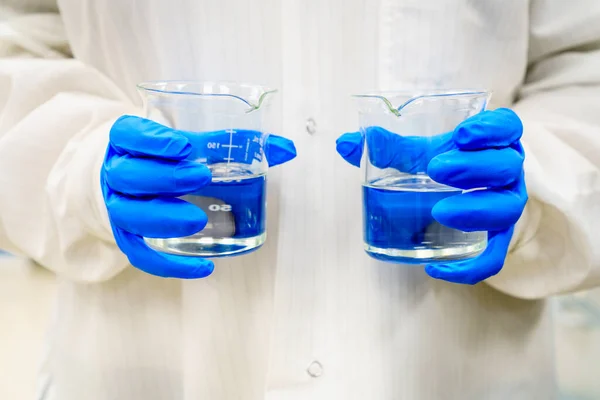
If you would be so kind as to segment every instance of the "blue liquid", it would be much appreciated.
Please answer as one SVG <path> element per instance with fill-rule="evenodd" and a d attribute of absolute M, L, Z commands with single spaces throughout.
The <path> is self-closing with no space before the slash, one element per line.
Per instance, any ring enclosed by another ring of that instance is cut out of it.
<path fill-rule="evenodd" d="M 194 235 L 182 238 L 158 239 L 145 239 L 148 244 L 157 250 L 173 254 L 206 257 L 217 257 L 244 254 L 258 249 L 264 242 L 266 238 L 266 175 L 252 175 L 239 170 L 234 173 L 228 171 L 229 176 L 234 176 L 236 180 L 219 178 L 219 172 L 213 171 L 213 182 L 199 191 L 181 198 L 201 208 L 208 215 L 208 223 L 203 230 Z"/>
<path fill-rule="evenodd" d="M 391 262 L 413 264 L 418 264 L 467 258 L 475 256 L 485 248 L 487 234 L 483 232 L 464 232 L 446 227 L 435 221 L 431 215 L 431 210 L 437 202 L 450 196 L 459 195 L 461 191 L 435 183 L 425 176 L 407 177 L 399 177 L 383 178 L 363 187 L 363 213 L 364 243 L 367 254 L 376 259 Z"/>

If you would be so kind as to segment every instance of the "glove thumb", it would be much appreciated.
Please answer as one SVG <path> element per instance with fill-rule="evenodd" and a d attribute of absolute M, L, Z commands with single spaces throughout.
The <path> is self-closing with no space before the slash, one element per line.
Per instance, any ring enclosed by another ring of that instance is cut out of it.
<path fill-rule="evenodd" d="M 359 132 L 352 132 L 350 133 L 346 133 L 339 137 L 336 142 L 336 150 L 341 157 L 350 164 L 359 168 L 364 146 L 364 136 Z"/>
<path fill-rule="evenodd" d="M 289 139 L 276 135 L 270 134 L 265 145 L 265 153 L 269 167 L 273 167 L 289 161 L 296 157 L 297 153 L 294 143 Z"/>

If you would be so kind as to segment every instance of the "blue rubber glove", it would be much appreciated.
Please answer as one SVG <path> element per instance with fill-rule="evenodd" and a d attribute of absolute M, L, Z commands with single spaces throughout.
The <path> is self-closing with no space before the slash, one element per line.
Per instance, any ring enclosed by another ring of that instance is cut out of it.
<path fill-rule="evenodd" d="M 205 277 L 212 273 L 214 266 L 212 261 L 199 258 L 173 255 L 154 251 L 144 243 L 143 237 L 156 238 L 166 238 L 192 235 L 203 229 L 208 221 L 206 214 L 199 208 L 176 197 L 196 192 L 211 182 L 211 171 L 202 163 L 191 161 L 204 158 L 212 162 L 235 156 L 229 153 L 229 148 L 209 148 L 203 141 L 225 142 L 230 133 L 222 131 L 199 135 L 172 129 L 152 121 L 134 116 L 123 116 L 117 120 L 111 129 L 109 143 L 101 171 L 101 186 L 114 236 L 119 247 L 128 258 L 132 265 L 143 271 L 156 276 L 189 279 Z M 264 147 L 269 167 L 289 161 L 297 155 L 292 141 L 275 135 L 269 135 Z M 250 131 L 236 131 L 236 139 L 239 143 L 240 135 L 247 136 L 247 147 L 231 151 L 245 151 L 247 164 L 260 155 L 256 132 Z"/>
<path fill-rule="evenodd" d="M 347 161 L 356 166 L 360 164 L 366 136 L 371 162 L 379 168 L 394 168 L 407 173 L 425 172 L 434 180 L 440 183 L 465 190 L 479 188 L 487 189 L 450 196 L 437 202 L 431 211 L 431 216 L 443 225 L 464 231 L 488 231 L 488 244 L 486 250 L 476 258 L 461 261 L 426 265 L 425 270 L 431 277 L 457 283 L 475 284 L 498 273 L 503 266 L 515 225 L 522 213 L 527 201 L 527 195 L 523 170 L 524 152 L 520 140 L 523 129 L 521 121 L 513 111 L 502 108 L 492 111 L 484 111 L 460 123 L 454 131 L 431 138 L 397 135 L 378 127 L 367 128 L 363 134 L 357 132 L 344 134 L 337 141 L 337 151 Z M 430 221 L 424 216 L 419 226 L 415 226 L 415 235 L 425 230 Z M 388 207 L 401 207 L 396 204 L 389 204 Z"/>

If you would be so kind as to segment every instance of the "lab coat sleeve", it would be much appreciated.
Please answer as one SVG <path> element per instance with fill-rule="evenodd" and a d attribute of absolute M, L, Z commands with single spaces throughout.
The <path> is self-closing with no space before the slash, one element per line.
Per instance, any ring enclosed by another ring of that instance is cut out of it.
<path fill-rule="evenodd" d="M 518 224 L 504 268 L 498 275 L 488 280 L 489 284 L 499 290 L 516 297 L 534 299 L 561 293 L 573 292 L 600 285 L 600 3 L 596 0 L 582 0 L 574 2 L 546 0 L 534 0 L 531 9 L 531 25 L 529 53 L 530 64 L 525 81 L 514 108 L 523 121 L 524 129 L 523 144 L 526 152 L 525 175 L 530 199 Z"/>
<path fill-rule="evenodd" d="M 99 185 L 99 173 L 111 125 L 118 116 L 132 110 L 126 98 L 114 84 L 97 71 L 69 57 L 62 27 L 58 14 L 35 14 L 9 20 L 1 27 L 0 38 L 0 247 L 13 253 L 26 256 L 61 275 L 76 281 L 91 282 L 110 279 L 128 265 L 127 259 L 118 249 L 112 236 Z"/>

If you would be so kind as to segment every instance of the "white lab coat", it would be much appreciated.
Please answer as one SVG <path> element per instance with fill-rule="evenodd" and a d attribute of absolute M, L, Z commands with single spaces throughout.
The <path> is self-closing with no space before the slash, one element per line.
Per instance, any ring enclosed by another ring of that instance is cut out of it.
<path fill-rule="evenodd" d="M 60 291 L 39 388 L 47 400 L 183 400 L 208 399 L 231 400 L 440 400 L 549 400 L 555 396 L 550 312 L 543 298 L 556 293 L 579 290 L 600 283 L 600 77 L 600 1 L 514 0 L 477 2 L 466 0 L 219 0 L 59 0 L 61 20 L 48 4 L 46 14 L 26 15 L 44 4 L 4 6 L 0 49 L 8 56 L 0 64 L 0 247 L 30 257 L 58 274 Z M 155 79 L 239 80 L 265 83 L 281 89 L 277 112 L 279 133 L 295 140 L 299 158 L 270 172 L 268 244 L 255 254 L 217 261 L 214 275 L 204 280 L 184 281 L 148 276 L 130 266 L 113 241 L 99 187 L 99 169 L 111 124 L 122 113 L 140 113 L 135 83 Z M 358 172 L 335 154 L 335 137 L 357 127 L 354 108 L 347 94 L 364 90 L 407 87 L 484 87 L 494 91 L 492 107 L 512 106 L 524 120 L 527 180 L 531 199 L 516 232 L 504 270 L 487 282 L 470 287 L 432 280 L 418 267 L 391 265 L 369 259 L 361 249 L 361 204 Z M 313 118 L 317 132 L 307 134 L 306 121 Z M 68 59 L 63 33 L 76 59 Z"/>

